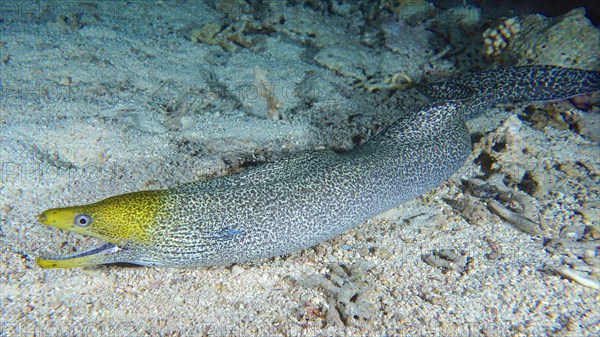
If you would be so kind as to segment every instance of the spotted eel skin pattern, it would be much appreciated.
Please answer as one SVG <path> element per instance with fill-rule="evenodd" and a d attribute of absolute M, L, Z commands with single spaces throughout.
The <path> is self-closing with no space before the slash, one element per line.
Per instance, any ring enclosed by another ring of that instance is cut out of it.
<path fill-rule="evenodd" d="M 391 126 L 365 143 L 347 152 L 323 151 L 310 151 L 261 165 L 236 174 L 204 182 L 186 184 L 167 191 L 155 214 L 155 224 L 149 229 L 153 244 L 125 249 L 106 262 L 127 262 L 151 266 L 185 267 L 236 263 L 271 257 L 301 250 L 318 244 L 350 229 L 378 214 L 416 197 L 442 183 L 462 166 L 471 150 L 470 135 L 465 121 L 480 114 L 493 105 L 505 102 L 557 100 L 600 90 L 600 74 L 596 72 L 550 66 L 524 66 L 483 72 L 425 85 L 418 88 L 432 102 L 429 106 L 404 115 Z"/>

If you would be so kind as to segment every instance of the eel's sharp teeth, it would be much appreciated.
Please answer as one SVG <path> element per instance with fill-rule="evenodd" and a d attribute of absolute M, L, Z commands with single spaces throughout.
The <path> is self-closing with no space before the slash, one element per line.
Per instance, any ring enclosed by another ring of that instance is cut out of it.
<path fill-rule="evenodd" d="M 57 256 L 45 256 L 44 259 L 61 260 L 72 259 L 77 258 L 84 257 L 97 254 L 100 255 L 106 255 L 115 253 L 121 249 L 114 244 L 110 243 L 106 243 L 101 245 L 100 245 L 81 252 L 77 252 L 65 255 Z"/>
<path fill-rule="evenodd" d="M 116 253 L 123 249 L 111 243 L 105 243 L 105 244 L 83 251 L 61 256 L 45 256 L 36 260 L 37 264 L 45 268 L 62 268 L 88 266 L 103 264 L 106 260 L 106 256 Z"/>

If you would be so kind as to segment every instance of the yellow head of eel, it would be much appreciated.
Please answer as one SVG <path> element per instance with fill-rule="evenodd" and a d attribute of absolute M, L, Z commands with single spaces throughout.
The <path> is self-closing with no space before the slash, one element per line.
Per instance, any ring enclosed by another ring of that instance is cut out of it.
<path fill-rule="evenodd" d="M 119 256 L 124 256 L 129 248 L 152 244 L 149 230 L 155 222 L 155 214 L 161 202 L 162 191 L 142 191 L 111 197 L 93 204 L 51 209 L 42 212 L 37 218 L 40 223 L 75 233 L 100 239 L 108 243 L 85 251 L 58 257 L 41 257 L 36 260 L 37 264 L 44 268 L 64 268 L 90 266 L 109 263 L 126 262 Z"/>

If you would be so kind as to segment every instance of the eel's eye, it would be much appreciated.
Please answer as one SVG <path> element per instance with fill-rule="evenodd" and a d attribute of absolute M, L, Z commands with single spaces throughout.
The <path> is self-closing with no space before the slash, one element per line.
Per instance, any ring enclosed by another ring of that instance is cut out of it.
<path fill-rule="evenodd" d="M 90 225 L 92 221 L 91 217 L 89 215 L 85 214 L 80 214 L 75 217 L 74 224 L 81 227 L 86 227 Z"/>

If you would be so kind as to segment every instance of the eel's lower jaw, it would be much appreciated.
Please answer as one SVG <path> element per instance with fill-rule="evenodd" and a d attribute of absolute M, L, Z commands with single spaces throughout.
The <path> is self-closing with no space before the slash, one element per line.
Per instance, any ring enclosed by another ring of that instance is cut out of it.
<path fill-rule="evenodd" d="M 43 268 L 67 268 L 101 265 L 102 264 L 109 263 L 107 257 L 118 252 L 123 249 L 111 243 L 107 243 L 81 252 L 79 252 L 62 256 L 55 256 L 41 257 L 36 259 L 36 263 Z"/>

